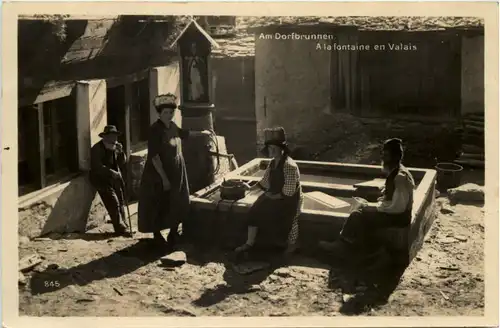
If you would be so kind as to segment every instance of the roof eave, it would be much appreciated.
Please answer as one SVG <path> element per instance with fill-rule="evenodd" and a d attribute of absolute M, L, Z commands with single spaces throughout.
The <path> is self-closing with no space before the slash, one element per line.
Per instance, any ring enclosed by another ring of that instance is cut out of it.
<path fill-rule="evenodd" d="M 166 48 L 171 50 L 174 49 L 177 45 L 177 44 L 180 39 L 191 25 L 194 24 L 194 25 L 197 29 L 209 42 L 214 48 L 219 48 L 219 46 L 217 42 L 194 20 L 191 20 L 179 34 L 176 38 L 176 39 Z"/>

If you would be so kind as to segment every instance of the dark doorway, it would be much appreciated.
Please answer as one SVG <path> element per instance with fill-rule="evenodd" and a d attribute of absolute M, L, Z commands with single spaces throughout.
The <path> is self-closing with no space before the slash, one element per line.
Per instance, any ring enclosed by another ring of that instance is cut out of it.
<path fill-rule="evenodd" d="M 35 105 L 31 106 L 21 107 L 18 110 L 18 173 L 19 195 L 23 195 L 41 188 L 41 178 L 40 155 L 39 147 L 38 118 L 38 107 Z"/>
<path fill-rule="evenodd" d="M 130 131 L 131 147 L 134 149 L 139 148 L 147 142 L 150 124 L 150 108 L 149 85 L 149 79 L 144 79 L 134 82 L 131 87 L 132 93 L 131 101 L 132 99 L 132 104 L 130 114 Z"/>
<path fill-rule="evenodd" d="M 124 149 L 128 149 L 128 145 L 126 143 L 126 131 L 125 108 L 125 89 L 124 84 L 116 87 L 110 88 L 107 89 L 107 125 L 115 125 L 122 134 L 119 138 L 120 143 L 124 146 Z"/>

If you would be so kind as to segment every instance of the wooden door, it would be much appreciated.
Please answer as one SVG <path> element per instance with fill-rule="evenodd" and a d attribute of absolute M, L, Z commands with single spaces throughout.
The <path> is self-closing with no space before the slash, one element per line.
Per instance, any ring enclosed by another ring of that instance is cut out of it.
<path fill-rule="evenodd" d="M 369 87 L 363 94 L 371 106 L 368 112 L 365 107 L 362 114 L 379 116 L 384 115 L 414 115 L 432 117 L 448 117 L 456 115 L 460 105 L 460 76 L 461 72 L 460 61 L 460 38 L 456 35 L 447 33 L 427 32 L 372 32 L 365 35 L 363 42 L 386 45 L 385 51 L 368 51 L 360 53 L 360 61 L 362 68 L 364 85 Z M 399 46 L 407 46 L 409 50 L 392 50 L 388 45 Z"/>

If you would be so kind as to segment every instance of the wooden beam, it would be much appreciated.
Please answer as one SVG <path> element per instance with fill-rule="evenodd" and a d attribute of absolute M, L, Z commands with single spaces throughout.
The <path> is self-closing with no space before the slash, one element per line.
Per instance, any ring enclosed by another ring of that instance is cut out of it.
<path fill-rule="evenodd" d="M 361 78 L 361 104 L 360 115 L 363 116 L 367 113 L 371 112 L 370 86 L 370 72 L 365 62 L 361 63 L 360 64 L 361 73 L 360 71 Z M 362 55 L 366 58 L 366 54 Z"/>
<path fill-rule="evenodd" d="M 338 60 L 339 52 L 335 51 L 330 51 L 330 100 L 331 112 L 334 113 L 338 108 L 337 103 L 338 105 L 338 79 L 339 69 Z M 330 40 L 330 45 L 333 47 L 334 40 Z"/>
<path fill-rule="evenodd" d="M 124 145 L 127 157 L 131 155 L 131 121 L 130 117 L 131 113 L 131 108 L 133 104 L 132 83 L 128 83 L 124 85 L 124 104 L 125 102 L 124 115 L 125 129 L 124 133 L 125 145 Z"/>
<path fill-rule="evenodd" d="M 40 173 L 39 171 L 40 177 L 40 186 L 42 189 L 46 187 L 47 183 L 46 181 L 45 148 L 45 139 L 44 118 L 43 103 L 39 103 L 37 104 L 38 124 L 39 146 Z"/>
<path fill-rule="evenodd" d="M 341 52 L 342 59 L 342 69 L 344 73 L 345 95 L 345 109 L 350 113 L 352 109 L 352 87 L 351 80 L 352 82 L 351 69 L 351 57 L 350 52 Z M 351 38 L 348 34 L 346 38 L 349 44 Z"/>
<path fill-rule="evenodd" d="M 453 70 L 456 74 L 452 80 L 454 84 L 455 89 L 458 95 L 461 95 L 462 89 L 461 91 L 462 85 L 462 73 L 463 75 L 462 68 L 463 67 L 462 60 L 462 37 L 455 35 L 451 37 L 451 45 L 453 54 L 461 54 L 458 56 L 453 57 Z M 459 97 L 454 98 L 454 102 L 451 106 L 452 115 L 456 118 L 460 118 L 462 110 L 462 96 L 457 96 Z"/>
<path fill-rule="evenodd" d="M 125 125 L 124 137 L 125 143 L 124 147 L 125 153 L 127 157 L 127 168 L 124 179 L 127 183 L 128 186 L 131 186 L 130 180 L 131 176 L 129 173 L 130 171 L 130 157 L 132 152 L 131 141 L 131 129 L 130 122 L 131 124 L 130 115 L 131 107 L 133 104 L 132 83 L 128 83 L 124 85 L 124 96 L 125 100 L 124 101 L 125 105 L 124 112 L 124 119 Z"/>
<path fill-rule="evenodd" d="M 219 48 L 219 46 L 217 42 L 194 20 L 190 20 L 192 21 L 186 25 L 186 26 L 180 33 L 177 37 L 167 48 L 168 49 L 174 49 L 175 46 L 177 46 L 179 41 L 189 28 L 193 25 L 206 39 L 214 48 Z"/>
<path fill-rule="evenodd" d="M 179 100 L 180 104 L 184 104 L 184 83 L 186 83 L 186 81 L 184 81 L 184 59 L 181 55 L 181 51 L 180 44 L 177 48 L 177 53 L 179 60 L 179 86 L 180 90 L 179 95 Z M 181 126 L 182 128 L 182 123 Z"/>
<path fill-rule="evenodd" d="M 58 139 L 60 134 L 56 133 L 52 133 L 51 138 L 51 144 L 49 145 L 51 150 L 51 156 L 53 161 L 54 169 L 56 172 L 58 170 L 60 163 L 61 159 L 60 161 L 59 147 L 58 147 L 60 140 Z M 57 130 L 58 117 L 57 116 L 58 112 L 56 108 L 55 110 L 52 111 L 50 116 L 51 132 Z"/>
<path fill-rule="evenodd" d="M 350 69 L 349 74 L 351 77 L 350 86 L 349 84 L 350 92 L 350 106 L 349 113 L 357 115 L 359 110 L 359 103 L 358 98 L 359 94 L 359 90 L 358 83 L 359 85 L 358 76 L 358 65 L 359 51 L 355 50 L 357 51 L 348 52 L 350 59 Z M 359 44 L 359 37 L 357 33 L 350 35 L 350 44 Z"/>
<path fill-rule="evenodd" d="M 208 55 L 206 59 L 207 63 L 206 73 L 207 83 L 207 89 L 208 103 L 213 104 L 214 104 L 214 100 L 213 102 L 215 92 L 214 91 L 214 87 L 212 78 L 213 78 L 212 68 L 211 57 L 209 56 Z"/>
<path fill-rule="evenodd" d="M 139 72 L 128 75 L 119 77 L 114 77 L 106 79 L 106 84 L 107 88 L 112 88 L 131 83 L 137 82 L 146 79 L 148 80 L 150 68 L 139 71 Z"/>

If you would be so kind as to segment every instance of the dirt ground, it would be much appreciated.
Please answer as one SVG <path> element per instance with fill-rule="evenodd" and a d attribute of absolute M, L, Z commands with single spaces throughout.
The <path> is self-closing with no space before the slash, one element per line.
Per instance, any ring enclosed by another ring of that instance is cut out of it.
<path fill-rule="evenodd" d="M 296 255 L 286 262 L 251 275 L 241 275 L 233 271 L 223 252 L 201 252 L 186 246 L 187 262 L 182 265 L 162 265 L 159 259 L 164 255 L 147 249 L 140 239 L 150 237 L 138 235 L 134 240 L 123 238 L 112 238 L 105 233 L 112 230 L 109 224 L 80 235 L 55 236 L 33 240 L 23 237 L 19 246 L 20 258 L 35 253 L 43 257 L 43 262 L 25 275 L 25 281 L 20 286 L 20 315 L 36 316 L 200 316 L 209 315 L 232 316 L 288 316 L 315 315 L 330 316 L 360 314 L 376 316 L 439 315 L 482 315 L 484 304 L 483 250 L 484 246 L 484 211 L 481 206 L 459 204 L 450 206 L 446 197 L 440 197 L 437 201 L 441 210 L 427 237 L 423 248 L 396 284 L 353 281 L 346 278 L 346 274 L 322 261 Z"/>

